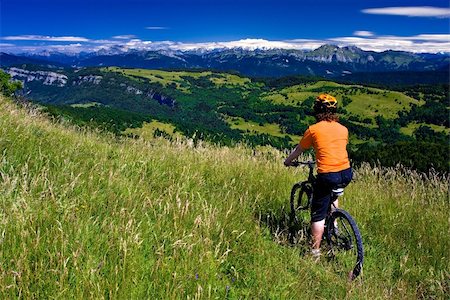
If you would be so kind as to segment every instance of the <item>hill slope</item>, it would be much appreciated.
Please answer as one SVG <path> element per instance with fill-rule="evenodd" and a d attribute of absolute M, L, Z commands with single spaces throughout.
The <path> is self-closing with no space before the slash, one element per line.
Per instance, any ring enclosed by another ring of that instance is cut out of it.
<path fill-rule="evenodd" d="M 282 154 L 274 150 L 253 150 L 241 147 L 221 148 L 200 144 L 195 147 L 188 141 L 168 142 L 162 139 L 142 140 L 118 140 L 112 137 L 52 123 L 33 110 L 27 111 L 0 97 L 0 167 L 1 231 L 0 258 L 2 262 L 0 277 L 0 298 L 49 298 L 184 298 L 188 297 L 275 298 L 392 298 L 442 297 L 449 292 L 449 254 L 450 242 L 446 237 L 450 229 L 448 221 L 448 181 L 430 176 L 427 180 L 413 173 L 402 175 L 399 169 L 371 169 L 366 166 L 357 169 L 355 182 L 348 187 L 342 205 L 354 215 L 360 225 L 366 250 L 366 263 L 362 277 L 351 285 L 333 268 L 334 264 L 325 260 L 315 264 L 302 254 L 308 249 L 307 241 L 302 240 L 296 245 L 289 245 L 284 238 L 284 221 L 290 186 L 297 180 L 306 177 L 304 170 L 288 170 L 281 165 Z"/>
<path fill-rule="evenodd" d="M 25 66 L 20 68 L 10 68 L 6 70 L 14 79 L 24 82 L 22 95 L 46 106 L 52 115 L 73 121 L 76 125 L 86 125 L 107 129 L 119 135 L 124 134 L 132 136 L 172 136 L 180 134 L 225 145 L 234 145 L 242 141 L 252 146 L 268 145 L 281 149 L 290 148 L 297 143 L 303 133 L 314 121 L 311 108 L 317 93 L 328 92 L 334 94 L 340 103 L 341 122 L 350 129 L 350 150 L 357 154 L 353 156 L 355 162 L 371 162 L 379 160 L 379 153 L 383 151 L 383 165 L 392 166 L 400 163 L 424 172 L 432 167 L 441 172 L 448 172 L 448 146 L 449 126 L 448 85 L 415 86 L 396 91 L 385 89 L 338 83 L 317 78 L 295 76 L 281 79 L 251 79 L 231 74 L 208 71 L 171 71 L 117 68 L 59 69 L 41 70 L 31 66 Z M 391 146 L 399 147 L 400 151 L 391 151 Z"/>

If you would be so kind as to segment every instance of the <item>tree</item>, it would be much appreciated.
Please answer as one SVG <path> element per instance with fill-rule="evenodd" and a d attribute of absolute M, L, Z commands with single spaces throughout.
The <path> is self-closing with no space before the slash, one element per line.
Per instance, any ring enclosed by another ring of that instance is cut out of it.
<path fill-rule="evenodd" d="M 7 96 L 12 96 L 17 89 L 21 89 L 22 87 L 22 83 L 18 81 L 11 81 L 11 76 L 3 71 L 0 70 L 0 93 L 1 93 Z"/>

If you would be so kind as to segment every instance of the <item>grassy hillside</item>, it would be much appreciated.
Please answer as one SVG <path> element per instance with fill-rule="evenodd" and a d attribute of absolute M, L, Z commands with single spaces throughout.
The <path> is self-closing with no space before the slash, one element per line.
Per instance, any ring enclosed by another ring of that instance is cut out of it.
<path fill-rule="evenodd" d="M 346 190 L 342 205 L 354 215 L 362 231 L 366 253 L 364 272 L 356 282 L 350 284 L 334 268 L 334 263 L 323 260 L 316 264 L 303 254 L 308 247 L 306 240 L 292 246 L 285 240 L 285 215 L 291 184 L 306 177 L 305 169 L 287 169 L 282 166 L 283 154 L 270 148 L 259 149 L 218 147 L 201 143 L 194 146 L 188 141 L 169 142 L 163 139 L 139 140 L 123 139 L 53 123 L 35 111 L 21 108 L 0 97 L 0 260 L 0 298 L 150 298 L 261 298 L 265 299 L 346 298 L 350 299 L 399 298 L 444 298 L 449 292 L 450 260 L 448 180 L 409 173 L 403 174 L 401 169 L 382 169 L 363 166 L 356 170 L 356 179 Z"/>
<path fill-rule="evenodd" d="M 354 156 L 356 160 L 377 161 L 378 152 L 383 151 L 386 157 L 393 157 L 393 165 L 399 162 L 422 171 L 427 171 L 430 166 L 442 172 L 448 171 L 448 164 L 434 155 L 417 156 L 411 151 L 407 156 L 385 150 L 398 143 L 409 143 L 401 147 L 408 149 L 418 148 L 417 143 L 431 143 L 447 148 L 449 127 L 448 85 L 404 87 L 399 91 L 333 82 L 318 78 L 292 76 L 279 79 L 251 79 L 233 74 L 204 71 L 181 70 L 173 71 L 119 68 L 115 67 L 71 69 L 58 70 L 60 76 L 65 79 L 57 85 L 46 85 L 43 77 L 32 77 L 37 74 L 35 67 L 25 66 L 21 72 L 14 71 L 15 79 L 28 80 L 22 93 L 28 98 L 47 106 L 49 113 L 57 117 L 70 120 L 75 124 L 103 128 L 118 134 L 130 134 L 153 138 L 153 135 L 171 136 L 175 130 L 178 134 L 230 146 L 240 143 L 246 143 L 251 146 L 269 145 L 279 149 L 292 148 L 304 132 L 314 121 L 311 108 L 317 94 L 327 92 L 336 96 L 340 103 L 339 112 L 342 124 L 349 128 L 351 150 L 366 149 L 364 157 Z M 419 161 L 431 161 L 422 167 Z"/>
<path fill-rule="evenodd" d="M 436 89 L 422 88 L 417 92 L 413 89 L 402 92 L 351 84 L 343 84 L 311 78 L 298 78 L 294 80 L 264 81 L 251 81 L 247 78 L 224 73 L 183 71 L 170 71 L 135 69 L 105 68 L 104 71 L 125 76 L 131 80 L 152 85 L 159 84 L 163 86 L 163 93 L 168 93 L 178 102 L 175 112 L 179 117 L 170 116 L 161 118 L 163 113 L 155 113 L 153 118 L 164 122 L 173 124 L 179 133 L 190 136 L 196 131 L 207 134 L 206 138 L 228 144 L 244 140 L 251 145 L 262 145 L 269 144 L 280 149 L 294 146 L 307 127 L 315 121 L 311 114 L 311 107 L 317 94 L 327 92 L 336 96 L 340 104 L 340 113 L 343 124 L 350 129 L 350 141 L 356 150 L 360 144 L 370 143 L 393 144 L 406 141 L 411 143 L 410 148 L 414 148 L 416 142 L 430 141 L 435 142 L 437 134 L 440 140 L 444 140 L 448 132 L 441 129 L 446 128 L 445 95 L 441 95 L 441 86 Z M 410 165 L 410 161 L 414 161 L 414 167 L 417 167 L 416 160 L 431 160 L 434 167 L 443 172 L 447 167 L 433 158 L 416 158 L 408 156 L 404 159 L 396 157 L 397 161 Z M 152 137 L 146 128 L 140 130 L 133 130 L 135 134 Z M 428 126 L 426 132 L 413 124 Z M 388 153 L 390 157 L 396 154 Z"/>
<path fill-rule="evenodd" d="M 114 67 L 105 68 L 105 70 L 124 74 L 128 76 L 145 78 L 152 82 L 156 82 L 162 84 L 165 88 L 172 84 L 178 89 L 185 92 L 190 92 L 187 88 L 189 84 L 185 77 L 191 77 L 195 79 L 204 78 L 217 86 L 244 86 L 250 83 L 250 79 L 247 78 L 225 73 L 214 73 L 210 71 L 199 72 L 197 71 L 167 71 L 159 70 L 137 69 L 125 69 Z"/>
<path fill-rule="evenodd" d="M 278 124 L 274 123 L 271 124 L 267 123 L 263 124 L 259 124 L 255 122 L 250 121 L 246 121 L 242 118 L 238 117 L 234 117 L 232 118 L 228 118 L 227 121 L 230 125 L 230 127 L 234 129 L 238 129 L 243 131 L 250 135 L 255 134 L 267 134 L 272 136 L 283 137 L 286 135 L 282 130 Z M 292 141 L 296 143 L 300 140 L 301 136 L 292 135 L 288 135 Z"/>
<path fill-rule="evenodd" d="M 341 103 L 347 101 L 346 108 L 349 114 L 353 114 L 362 118 L 380 116 L 390 119 L 397 117 L 397 113 L 401 110 L 410 108 L 410 104 L 423 105 L 424 101 L 420 101 L 405 95 L 399 92 L 373 88 L 369 88 L 359 85 L 340 84 L 335 82 L 327 81 L 319 81 L 297 85 L 290 86 L 286 88 L 274 89 L 267 93 L 259 89 L 264 86 L 260 84 L 252 84 L 249 78 L 223 73 L 184 71 L 169 71 L 138 69 L 125 69 L 114 67 L 104 68 L 105 71 L 120 73 L 131 78 L 144 78 L 151 83 L 157 83 L 162 84 L 165 88 L 174 87 L 183 93 L 189 94 L 193 93 L 199 96 L 199 91 L 195 89 L 196 83 L 200 83 L 203 88 L 214 88 L 227 87 L 233 89 L 243 89 L 248 91 L 242 95 L 247 95 L 250 91 L 258 93 L 262 99 L 271 101 L 276 104 L 292 106 L 301 106 L 304 101 L 311 97 L 315 98 L 318 93 L 328 92 L 336 96 Z M 197 80 L 196 82 L 191 82 L 189 78 Z M 348 99 L 343 101 L 344 96 Z"/>
<path fill-rule="evenodd" d="M 344 104 L 346 111 L 351 114 L 364 118 L 368 117 L 372 119 L 376 116 L 382 116 L 389 119 L 396 118 L 398 112 L 404 109 L 409 109 L 411 104 L 423 105 L 424 101 L 419 101 L 403 94 L 399 92 L 366 87 L 358 85 L 348 85 L 327 81 L 318 81 L 318 82 L 293 86 L 270 92 L 263 96 L 264 99 L 272 101 L 276 103 L 292 105 L 300 105 L 306 100 L 311 97 L 315 98 L 320 93 L 328 92 L 335 96 L 339 102 Z"/>

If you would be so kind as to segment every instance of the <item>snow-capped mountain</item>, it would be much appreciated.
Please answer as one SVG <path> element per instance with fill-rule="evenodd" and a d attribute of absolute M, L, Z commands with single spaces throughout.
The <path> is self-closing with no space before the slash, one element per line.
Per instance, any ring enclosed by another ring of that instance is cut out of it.
<path fill-rule="evenodd" d="M 448 67 L 450 60 L 449 54 L 422 54 L 391 50 L 382 52 L 366 51 L 354 46 L 341 47 L 334 45 L 323 45 L 313 50 L 306 50 L 271 48 L 258 48 L 250 50 L 245 47 L 208 48 L 179 50 L 163 47 L 149 51 L 140 49 L 128 48 L 121 45 L 106 48 L 93 52 L 70 53 L 54 52 L 49 51 L 32 54 L 23 54 L 14 58 L 7 54 L 1 54 L 1 65 L 12 65 L 20 61 L 20 56 L 24 59 L 37 59 L 41 61 L 54 62 L 71 66 L 83 67 L 90 66 L 113 66 L 158 69 L 202 68 L 229 71 L 235 71 L 248 76 L 281 76 L 298 74 L 334 77 L 359 72 L 408 71 L 419 71 L 444 70 Z"/>

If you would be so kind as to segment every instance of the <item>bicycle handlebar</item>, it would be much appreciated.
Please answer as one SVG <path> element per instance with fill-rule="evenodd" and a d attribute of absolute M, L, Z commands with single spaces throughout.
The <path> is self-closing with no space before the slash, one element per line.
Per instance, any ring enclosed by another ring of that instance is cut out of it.
<path fill-rule="evenodd" d="M 311 167 L 317 162 L 315 161 L 314 161 L 310 160 L 312 161 L 307 161 L 303 162 L 299 161 L 295 161 L 291 162 L 290 166 L 297 167 L 301 165 L 307 165 Z"/>

